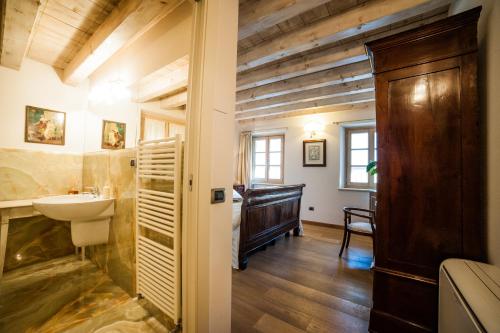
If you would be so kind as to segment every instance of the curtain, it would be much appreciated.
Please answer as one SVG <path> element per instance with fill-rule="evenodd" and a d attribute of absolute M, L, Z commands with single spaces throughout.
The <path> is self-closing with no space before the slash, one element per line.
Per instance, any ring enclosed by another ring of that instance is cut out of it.
<path fill-rule="evenodd" d="M 182 136 L 183 141 L 185 137 L 185 126 L 183 125 L 178 124 L 174 123 L 169 123 L 169 137 L 172 137 L 178 134 L 181 134 Z"/>
<path fill-rule="evenodd" d="M 251 168 L 252 146 L 252 136 L 251 132 L 243 132 L 240 134 L 239 149 L 238 157 L 237 176 L 237 183 L 245 185 L 245 188 L 249 188 L 251 179 Z"/>
<path fill-rule="evenodd" d="M 144 121 L 144 140 L 154 140 L 163 138 L 166 136 L 165 129 L 165 125 L 166 125 L 165 121 L 158 120 L 149 118 L 145 118 Z"/>

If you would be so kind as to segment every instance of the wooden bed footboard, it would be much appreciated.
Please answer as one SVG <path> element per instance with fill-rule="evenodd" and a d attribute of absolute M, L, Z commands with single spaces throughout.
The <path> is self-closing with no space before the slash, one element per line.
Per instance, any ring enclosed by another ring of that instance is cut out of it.
<path fill-rule="evenodd" d="M 281 235 L 294 229 L 294 235 L 298 235 L 299 230 L 301 198 L 305 184 L 295 185 L 280 186 L 269 188 L 249 189 L 244 193 L 241 211 L 240 238 L 239 247 L 239 267 L 242 271 L 246 268 L 248 261 L 248 254 L 252 251 L 272 241 Z"/>

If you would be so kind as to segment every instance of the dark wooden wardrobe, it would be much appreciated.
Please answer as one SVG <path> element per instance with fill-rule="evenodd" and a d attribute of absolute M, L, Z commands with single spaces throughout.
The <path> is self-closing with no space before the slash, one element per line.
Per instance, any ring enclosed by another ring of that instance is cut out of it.
<path fill-rule="evenodd" d="M 373 299 L 370 322 L 370 332 L 392 332 L 404 333 L 437 331 L 438 300 L 438 272 L 440 263 L 446 258 L 455 257 L 483 260 L 483 232 L 481 194 L 481 169 L 479 115 L 477 91 L 477 44 L 476 31 L 480 7 L 420 28 L 371 42 L 366 45 L 371 59 L 375 77 L 377 134 L 379 143 L 378 158 L 379 183 L 377 189 L 376 240 Z"/>

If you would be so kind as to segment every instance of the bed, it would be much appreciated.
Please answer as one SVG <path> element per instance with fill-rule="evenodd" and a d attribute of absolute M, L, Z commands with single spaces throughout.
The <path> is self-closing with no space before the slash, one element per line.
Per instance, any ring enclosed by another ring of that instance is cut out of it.
<path fill-rule="evenodd" d="M 233 268 L 243 270 L 247 267 L 249 254 L 260 247 L 264 246 L 284 234 L 288 234 L 292 229 L 295 236 L 302 234 L 302 226 L 300 220 L 300 212 L 301 200 L 304 184 L 299 185 L 276 186 L 268 188 L 248 189 L 244 193 L 241 201 L 233 201 L 233 213 L 232 230 L 233 234 L 232 245 L 232 264 Z"/>

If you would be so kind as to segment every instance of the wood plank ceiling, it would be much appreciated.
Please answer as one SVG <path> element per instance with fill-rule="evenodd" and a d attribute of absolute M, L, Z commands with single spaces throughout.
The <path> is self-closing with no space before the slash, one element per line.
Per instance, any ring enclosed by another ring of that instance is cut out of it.
<path fill-rule="evenodd" d="M 236 120 L 243 121 L 343 110 L 365 109 L 373 107 L 374 95 L 373 81 L 363 42 L 426 24 L 445 17 L 451 0 L 240 0 Z M 56 68 L 64 82 L 74 84 L 81 82 L 120 49 L 133 41 L 176 8 L 184 0 L 1 0 L 0 61 L 2 65 L 19 70 L 24 55 Z M 163 108 L 173 108 L 186 103 L 186 66 L 175 75 L 179 80 L 168 84 L 177 89 L 166 91 L 162 84 L 148 82 L 148 91 L 144 88 L 136 100 L 161 100 Z M 157 73 L 152 73 L 152 77 L 163 77 L 165 71 L 171 71 L 168 66 Z"/>
<path fill-rule="evenodd" d="M 364 47 L 364 42 L 427 24 L 446 17 L 451 0 L 240 0 L 236 120 L 241 122 L 334 111 L 368 109 L 374 107 L 374 86 L 369 63 Z"/>
<path fill-rule="evenodd" d="M 31 44 L 28 49 L 27 57 L 49 65 L 60 70 L 64 70 L 77 53 L 85 44 L 90 37 L 105 20 L 116 6 L 119 0 L 100 0 L 96 1 L 86 0 L 77 0 L 73 1 L 61 0 L 47 0 L 42 4 L 39 20 L 35 27 Z"/>
<path fill-rule="evenodd" d="M 185 0 L 0 0 L 0 64 L 18 70 L 25 56 L 54 67 L 60 75 L 64 83 L 77 84 L 84 80 L 117 52 L 137 39 L 181 4 Z"/>

